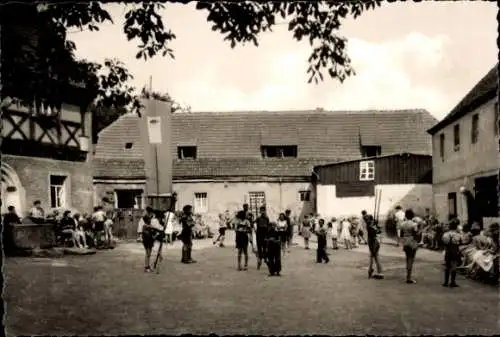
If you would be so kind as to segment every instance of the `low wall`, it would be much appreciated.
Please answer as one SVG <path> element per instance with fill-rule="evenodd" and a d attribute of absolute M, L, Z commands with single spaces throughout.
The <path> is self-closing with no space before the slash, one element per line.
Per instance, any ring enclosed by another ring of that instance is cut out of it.
<path fill-rule="evenodd" d="M 13 234 L 13 241 L 16 248 L 21 249 L 26 249 L 47 248 L 54 247 L 56 243 L 54 230 L 53 229 L 53 224 L 17 224 L 12 226 Z"/>

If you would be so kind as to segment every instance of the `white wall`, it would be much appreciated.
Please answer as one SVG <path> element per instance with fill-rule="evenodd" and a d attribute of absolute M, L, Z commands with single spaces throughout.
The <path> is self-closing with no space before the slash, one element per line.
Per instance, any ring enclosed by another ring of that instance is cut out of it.
<path fill-rule="evenodd" d="M 418 214 L 423 214 L 426 208 L 432 208 L 432 185 L 428 184 L 406 184 L 402 185 L 379 185 L 375 186 L 375 190 L 382 190 L 379 213 L 380 219 L 384 219 L 389 211 L 393 210 L 395 206 L 399 205 L 404 208 L 412 208 Z M 361 211 L 365 210 L 369 213 L 373 214 L 375 205 L 375 196 L 353 197 L 336 198 L 336 185 L 317 185 L 317 211 L 323 217 L 360 215 Z"/>
<path fill-rule="evenodd" d="M 314 206 L 314 191 L 308 182 L 287 183 L 267 182 L 186 182 L 174 181 L 173 186 L 173 190 L 177 193 L 178 199 L 177 206 L 180 210 L 184 205 L 189 204 L 194 205 L 195 197 L 195 193 L 207 193 L 208 205 L 208 210 L 204 215 L 207 221 L 216 221 L 219 213 L 223 213 L 226 209 L 233 213 L 242 208 L 243 203 L 249 202 L 248 197 L 250 192 L 265 192 L 267 212 L 271 219 L 276 219 L 279 213 L 284 212 L 287 208 L 291 210 L 293 215 L 299 216 L 303 213 L 309 213 L 313 212 Z M 309 202 L 301 202 L 299 191 L 304 191 L 311 190 L 311 198 Z"/>

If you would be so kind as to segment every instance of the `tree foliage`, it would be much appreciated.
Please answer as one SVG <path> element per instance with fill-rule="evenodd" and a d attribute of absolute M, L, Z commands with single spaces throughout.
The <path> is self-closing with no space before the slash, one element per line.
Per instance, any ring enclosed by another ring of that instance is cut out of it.
<path fill-rule="evenodd" d="M 68 29 L 98 31 L 100 24 L 113 21 L 109 13 L 99 2 L 69 2 L 32 5 L 16 3 L 1 6 L 0 11 L 2 26 L 2 97 L 11 95 L 30 101 L 36 96 L 56 100 L 71 82 L 84 83 L 87 88 L 88 102 L 101 111 L 112 106 L 130 106 L 138 112 L 140 102 L 132 87 L 128 84 L 132 76 L 118 60 L 109 59 L 102 65 L 75 59 L 75 45 L 67 36 Z M 196 9 L 207 12 L 207 20 L 213 31 L 220 32 L 233 48 L 240 44 L 252 43 L 257 47 L 260 34 L 272 30 L 280 18 L 287 22 L 289 31 L 297 41 L 307 40 L 311 47 L 308 72 L 310 83 L 324 80 L 325 74 L 342 82 L 354 72 L 346 50 L 346 38 L 337 34 L 343 20 L 349 16 L 356 18 L 365 11 L 379 7 L 382 0 L 352 0 L 348 1 L 314 1 L 292 2 L 279 1 L 259 2 L 234 1 L 216 2 L 209 1 L 196 3 Z M 166 5 L 161 3 L 145 2 L 137 4 L 126 4 L 125 21 L 122 30 L 129 41 L 137 43 L 136 58 L 148 59 L 158 55 L 174 57 L 174 51 L 168 46 L 177 37 L 168 27 L 160 14 Z M 26 30 L 39 36 L 38 40 L 31 38 Z M 191 1 L 171 1 L 185 4 Z"/>

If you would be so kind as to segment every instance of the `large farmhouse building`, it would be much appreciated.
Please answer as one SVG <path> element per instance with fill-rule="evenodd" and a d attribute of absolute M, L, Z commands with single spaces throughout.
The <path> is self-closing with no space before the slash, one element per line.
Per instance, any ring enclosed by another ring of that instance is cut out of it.
<path fill-rule="evenodd" d="M 173 190 L 177 193 L 179 205 L 192 204 L 197 212 L 213 218 L 225 210 L 234 211 L 246 202 L 254 210 L 263 203 L 272 217 L 289 208 L 293 214 L 298 216 L 316 211 L 316 194 L 312 179 L 314 166 L 329 163 L 406 152 L 424 155 L 431 155 L 431 141 L 425 131 L 437 121 L 426 110 L 368 111 L 314 111 L 238 112 L 214 113 L 210 112 L 172 114 Z M 105 196 L 114 200 L 118 208 L 138 208 L 144 206 L 144 192 L 145 178 L 142 146 L 139 133 L 139 118 L 134 115 L 124 115 L 100 133 L 95 155 L 94 187 L 95 191 L 95 203 Z"/>
<path fill-rule="evenodd" d="M 447 221 L 450 217 L 457 216 L 465 222 L 497 218 L 499 216 L 498 177 L 500 168 L 499 145 L 498 86 L 497 65 L 486 74 L 443 120 L 432 127 L 428 132 L 432 135 L 433 147 L 433 191 L 435 208 L 440 221 Z"/>

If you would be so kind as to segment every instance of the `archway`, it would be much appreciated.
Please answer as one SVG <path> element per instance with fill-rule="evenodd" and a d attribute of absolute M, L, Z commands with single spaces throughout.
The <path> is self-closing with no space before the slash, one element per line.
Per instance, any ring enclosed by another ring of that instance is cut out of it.
<path fill-rule="evenodd" d="M 8 206 L 14 206 L 19 216 L 23 216 L 26 209 L 26 204 L 25 206 L 26 198 L 25 191 L 19 178 L 17 174 L 13 168 L 9 165 L 3 162 L 2 161 L 0 166 L 1 172 L 1 199 L 2 203 L 1 208 L 1 214 L 7 212 Z"/>

